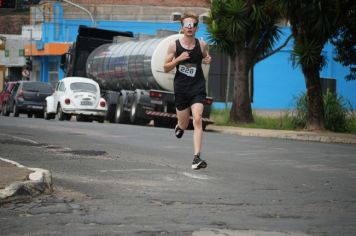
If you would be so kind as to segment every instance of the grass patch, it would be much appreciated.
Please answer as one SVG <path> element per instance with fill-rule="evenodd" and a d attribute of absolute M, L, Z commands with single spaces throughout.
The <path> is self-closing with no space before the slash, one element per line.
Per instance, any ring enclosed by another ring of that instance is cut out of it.
<path fill-rule="evenodd" d="M 249 124 L 245 123 L 235 123 L 229 121 L 230 109 L 213 109 L 210 117 L 214 120 L 214 124 L 220 126 L 229 126 L 247 128 L 273 129 L 274 130 L 301 130 L 295 126 L 295 122 L 290 114 L 286 114 L 276 117 L 258 115 L 253 111 L 254 123 Z M 351 133 L 356 134 L 356 116 L 350 116 L 347 120 L 348 125 L 349 129 L 348 129 L 347 133 Z"/>
<path fill-rule="evenodd" d="M 347 118 L 347 121 L 349 128 L 350 133 L 355 134 L 356 134 L 356 117 L 354 116 Z"/>

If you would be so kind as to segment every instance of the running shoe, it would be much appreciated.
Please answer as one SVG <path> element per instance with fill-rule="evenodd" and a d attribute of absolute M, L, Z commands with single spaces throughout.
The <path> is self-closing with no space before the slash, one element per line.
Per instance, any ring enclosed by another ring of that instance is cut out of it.
<path fill-rule="evenodd" d="M 184 130 L 179 127 L 178 124 L 177 124 L 175 128 L 175 135 L 177 138 L 181 138 L 183 136 L 184 132 Z"/>
<path fill-rule="evenodd" d="M 195 155 L 193 160 L 192 167 L 190 167 L 194 170 L 197 170 L 202 168 L 206 168 L 207 167 L 207 163 L 204 160 L 200 159 L 199 155 Z"/>

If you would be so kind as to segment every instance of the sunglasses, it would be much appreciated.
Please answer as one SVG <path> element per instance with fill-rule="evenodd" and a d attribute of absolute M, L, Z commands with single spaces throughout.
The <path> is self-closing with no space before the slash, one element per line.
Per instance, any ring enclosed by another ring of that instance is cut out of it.
<path fill-rule="evenodd" d="M 193 28 L 198 26 L 198 23 L 188 22 L 184 22 L 183 25 L 184 28 Z"/>

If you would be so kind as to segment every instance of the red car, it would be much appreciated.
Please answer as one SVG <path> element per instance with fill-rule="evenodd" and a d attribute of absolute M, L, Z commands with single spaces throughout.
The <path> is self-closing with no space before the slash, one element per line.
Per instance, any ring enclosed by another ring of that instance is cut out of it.
<path fill-rule="evenodd" d="M 16 82 L 7 82 L 5 85 L 4 89 L 0 94 L 0 111 L 3 116 L 8 115 L 6 116 L 10 115 L 5 113 L 7 112 L 4 112 L 4 108 L 8 99 L 9 96 L 11 92 L 15 86 Z"/>

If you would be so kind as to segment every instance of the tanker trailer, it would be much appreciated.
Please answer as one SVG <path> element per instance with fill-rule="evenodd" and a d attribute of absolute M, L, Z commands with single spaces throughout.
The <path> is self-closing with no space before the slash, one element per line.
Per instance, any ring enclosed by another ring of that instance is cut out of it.
<path fill-rule="evenodd" d="M 183 36 L 180 33 L 167 36 L 141 39 L 137 38 L 126 39 L 122 42 L 109 44 L 105 44 L 95 49 L 89 56 L 86 63 L 86 73 L 88 77 L 98 82 L 101 89 L 111 96 L 104 97 L 110 102 L 110 97 L 115 99 L 115 109 L 109 109 L 107 117 L 114 117 L 114 122 L 119 123 L 123 123 L 146 124 L 153 120 L 155 126 L 164 127 L 173 127 L 176 123 L 176 119 L 173 88 L 173 83 L 175 70 L 165 74 L 163 67 L 169 43 Z M 212 98 L 208 98 L 204 101 L 203 128 L 208 124 L 214 123 L 209 118 L 211 110 Z M 206 79 L 208 78 L 209 65 L 202 64 L 203 72 Z"/>

